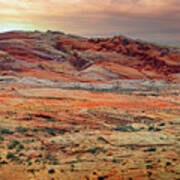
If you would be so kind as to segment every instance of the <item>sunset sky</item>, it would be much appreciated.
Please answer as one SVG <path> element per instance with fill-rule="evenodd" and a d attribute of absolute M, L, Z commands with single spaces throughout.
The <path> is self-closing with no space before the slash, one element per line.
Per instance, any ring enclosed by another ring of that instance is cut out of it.
<path fill-rule="evenodd" d="M 180 43 L 180 0 L 8 0 L 0 0 L 0 31 L 21 30 L 46 30 L 48 29 L 62 31 L 69 33 L 91 37 L 98 36 L 109 36 L 122 34 L 141 39 L 166 43 Z"/>

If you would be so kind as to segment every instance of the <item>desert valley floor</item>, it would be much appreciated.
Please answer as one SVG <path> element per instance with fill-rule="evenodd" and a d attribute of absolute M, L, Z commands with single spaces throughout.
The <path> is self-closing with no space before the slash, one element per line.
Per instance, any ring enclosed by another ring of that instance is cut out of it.
<path fill-rule="evenodd" d="M 135 91 L 107 92 L 101 92 L 82 90 L 71 90 L 55 88 L 32 88 L 20 87 L 14 88 L 10 85 L 1 85 L 0 94 L 0 139 L 1 143 L 0 148 L 0 179 L 4 180 L 9 179 L 16 179 L 20 180 L 31 179 L 43 180 L 56 179 L 123 179 L 160 179 L 164 180 L 177 179 L 180 177 L 180 138 L 180 103 L 179 90 L 169 89 L 152 91 Z"/>

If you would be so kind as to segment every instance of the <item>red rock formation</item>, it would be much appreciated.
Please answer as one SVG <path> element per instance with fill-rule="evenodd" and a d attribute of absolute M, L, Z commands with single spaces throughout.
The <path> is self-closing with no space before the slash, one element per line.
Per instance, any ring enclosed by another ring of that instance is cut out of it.
<path fill-rule="evenodd" d="M 33 71 L 47 71 L 47 79 L 49 71 L 56 72 L 55 67 L 59 67 L 61 63 L 65 61 L 70 63 L 74 69 L 71 68 L 71 72 L 65 72 L 62 70 L 66 75 L 79 71 L 79 76 L 83 70 L 87 69 L 93 65 L 94 68 L 97 65 L 107 69 L 119 78 L 128 79 L 146 78 L 153 79 L 164 79 L 179 81 L 180 65 L 180 54 L 178 49 L 160 46 L 140 41 L 134 40 L 121 36 L 110 38 L 99 38 L 89 39 L 72 37 L 64 34 L 52 33 L 28 32 L 29 33 L 21 32 L 9 32 L 0 34 L 0 50 L 6 52 L 15 59 L 24 62 L 32 63 Z M 32 68 L 26 68 L 27 64 L 24 64 L 21 68 L 21 73 L 23 70 L 28 71 L 32 71 Z M 92 79 L 88 78 L 84 79 L 81 77 L 81 81 L 89 81 Z M 42 68 L 42 62 L 46 64 L 46 68 Z M 95 73 L 95 68 L 91 73 Z M 70 78 L 75 78 L 75 74 Z M 100 76 L 103 76 L 102 72 Z"/>

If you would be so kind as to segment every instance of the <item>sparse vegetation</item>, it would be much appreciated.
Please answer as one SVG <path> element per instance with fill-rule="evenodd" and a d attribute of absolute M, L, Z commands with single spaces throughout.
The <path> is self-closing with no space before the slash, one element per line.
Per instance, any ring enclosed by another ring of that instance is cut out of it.
<path fill-rule="evenodd" d="M 49 174 L 54 174 L 55 172 L 55 170 L 53 169 L 51 169 L 49 170 L 48 171 Z"/>
<path fill-rule="evenodd" d="M 149 169 L 153 169 L 153 165 L 146 165 L 146 168 Z"/>
<path fill-rule="evenodd" d="M 20 133 L 24 133 L 28 131 L 28 128 L 21 127 L 17 127 L 16 130 L 16 131 Z"/>
<path fill-rule="evenodd" d="M 89 151 L 87 152 L 94 154 L 98 151 L 97 150 L 96 148 L 92 148 L 87 150 Z"/>
<path fill-rule="evenodd" d="M 49 164 L 56 165 L 60 164 L 59 163 L 58 159 L 49 152 L 45 155 L 45 161 L 43 161 L 48 163 Z"/>
<path fill-rule="evenodd" d="M 8 155 L 7 153 L 6 158 L 11 160 L 12 161 L 19 161 L 19 159 L 14 153 L 8 152 Z"/>
<path fill-rule="evenodd" d="M 156 147 L 151 147 L 149 148 L 143 151 L 146 152 L 155 152 L 157 150 Z"/>
<path fill-rule="evenodd" d="M 0 133 L 1 131 L 1 134 L 7 134 L 11 135 L 15 133 L 14 132 L 8 129 L 1 129 Z"/>
<path fill-rule="evenodd" d="M 160 126 L 165 126 L 165 123 L 163 122 L 158 125 Z"/>
<path fill-rule="evenodd" d="M 9 143 L 7 147 L 9 148 L 7 149 L 14 149 L 18 144 L 19 146 L 20 142 L 16 140 L 13 140 L 10 145 Z"/>
<path fill-rule="evenodd" d="M 152 125 L 148 127 L 148 131 L 153 131 L 155 129 L 154 125 Z"/>
<path fill-rule="evenodd" d="M 117 131 L 130 132 L 135 132 L 140 130 L 138 129 L 133 128 L 135 127 L 130 126 L 119 126 L 113 129 Z"/>
<path fill-rule="evenodd" d="M 16 156 L 12 153 L 8 152 L 7 156 L 5 157 L 8 159 L 12 159 Z"/>
<path fill-rule="evenodd" d="M 171 164 L 172 163 L 168 161 L 167 163 L 166 161 L 166 166 L 170 166 Z"/>
<path fill-rule="evenodd" d="M 0 141 L 4 141 L 4 137 L 0 136 Z"/>

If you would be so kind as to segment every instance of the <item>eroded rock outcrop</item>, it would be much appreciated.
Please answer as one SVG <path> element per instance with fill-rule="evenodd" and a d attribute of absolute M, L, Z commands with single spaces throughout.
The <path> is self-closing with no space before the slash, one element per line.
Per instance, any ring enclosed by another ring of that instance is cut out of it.
<path fill-rule="evenodd" d="M 179 74 L 180 72 L 180 52 L 178 48 L 168 47 L 153 44 L 141 41 L 130 39 L 123 36 L 118 36 L 110 38 L 94 38 L 90 39 L 66 34 L 59 32 L 47 31 L 46 33 L 36 32 L 9 32 L 0 34 L 0 49 L 4 54 L 1 53 L 1 61 L 11 61 L 11 64 L 1 64 L 1 71 L 13 70 L 24 76 L 31 76 L 39 78 L 45 78 L 58 81 L 66 78 L 71 81 L 82 82 L 97 82 L 101 81 L 105 82 L 117 79 L 163 79 L 169 81 L 173 81 L 180 82 Z M 98 71 L 99 67 L 104 70 L 100 72 Z M 84 73 L 89 72 L 89 76 Z M 110 75 L 106 75 L 108 71 Z"/>

